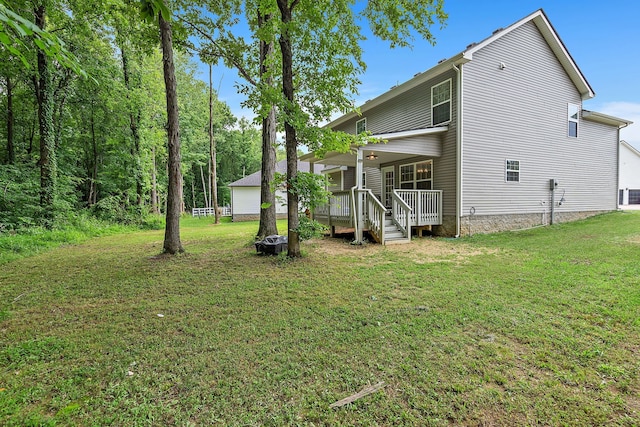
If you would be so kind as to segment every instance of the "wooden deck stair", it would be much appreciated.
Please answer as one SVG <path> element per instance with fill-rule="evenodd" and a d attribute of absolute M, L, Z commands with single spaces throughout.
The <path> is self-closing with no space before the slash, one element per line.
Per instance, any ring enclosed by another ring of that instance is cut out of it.
<path fill-rule="evenodd" d="M 411 242 L 411 240 L 406 238 L 404 234 L 393 222 L 389 217 L 385 221 L 385 245 L 400 244 L 406 244 Z"/>
<path fill-rule="evenodd" d="M 403 233 L 393 222 L 390 218 L 385 218 L 385 245 L 399 244 L 403 244 L 410 243 L 410 239 L 406 238 Z M 373 233 L 371 233 L 374 239 L 380 244 L 381 239 Z"/>

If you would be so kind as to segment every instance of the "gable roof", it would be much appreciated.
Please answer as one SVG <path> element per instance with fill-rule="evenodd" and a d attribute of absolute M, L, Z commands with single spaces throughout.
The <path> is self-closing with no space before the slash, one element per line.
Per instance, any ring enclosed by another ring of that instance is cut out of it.
<path fill-rule="evenodd" d="M 406 82 L 394 87 L 390 90 L 375 98 L 366 102 L 360 107 L 360 111 L 364 112 L 373 108 L 408 91 L 456 66 L 472 61 L 474 53 L 491 43 L 503 37 L 516 29 L 529 22 L 533 22 L 539 30 L 543 37 L 578 90 L 583 100 L 590 99 L 596 95 L 579 68 L 571 56 L 542 9 L 540 9 L 507 27 L 496 30 L 492 35 L 478 43 L 472 43 L 463 51 L 448 59 L 440 61 L 437 65 L 422 73 L 418 73 L 411 79 Z M 327 127 L 334 127 L 358 116 L 356 111 L 342 116 L 328 124 Z"/>
<path fill-rule="evenodd" d="M 462 54 L 469 60 L 473 60 L 473 54 L 487 45 L 502 37 L 530 21 L 534 23 L 551 49 L 582 96 L 582 100 L 593 98 L 595 94 L 591 87 L 568 51 L 544 12 L 542 8 L 506 28 L 497 30 L 489 37 L 481 42 L 470 45 Z"/>
<path fill-rule="evenodd" d="M 231 183 L 227 186 L 232 187 L 261 187 L 261 170 L 256 172 Z M 287 169 L 286 160 L 287 159 L 277 162 L 275 168 L 277 173 L 286 174 Z M 298 171 L 305 172 L 309 172 L 310 170 L 309 162 L 302 161 L 298 160 Z"/>

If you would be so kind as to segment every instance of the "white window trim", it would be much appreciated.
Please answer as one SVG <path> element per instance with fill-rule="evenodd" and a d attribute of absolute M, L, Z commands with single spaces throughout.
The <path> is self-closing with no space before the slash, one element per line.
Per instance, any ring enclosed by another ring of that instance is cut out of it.
<path fill-rule="evenodd" d="M 360 123 L 364 123 L 364 131 L 368 130 L 367 129 L 367 122 L 366 117 L 364 117 L 361 119 L 356 121 L 356 134 L 359 134 L 358 129 Z"/>
<path fill-rule="evenodd" d="M 399 165 L 398 169 L 399 175 L 399 189 L 402 189 L 402 184 L 405 183 L 409 183 L 409 182 L 413 183 L 413 189 L 416 189 L 417 182 L 424 182 L 428 181 L 431 182 L 431 187 L 433 190 L 433 179 L 434 173 L 433 164 L 433 160 L 425 160 L 411 163 L 403 164 Z M 431 175 L 431 179 L 426 179 L 418 180 L 416 179 L 417 173 L 417 165 L 422 163 L 426 163 L 430 164 Z M 410 181 L 402 181 L 402 168 L 405 166 L 413 166 L 413 179 Z"/>
<path fill-rule="evenodd" d="M 449 123 L 452 118 L 452 79 L 448 79 L 431 87 L 431 118 L 432 126 L 440 125 L 445 123 Z M 433 112 L 434 108 L 438 106 L 447 103 L 445 102 L 449 102 L 449 119 L 445 121 L 437 123 L 434 122 Z M 445 84 L 449 84 L 449 100 L 441 102 L 435 105 L 433 101 L 434 95 L 434 89 Z"/>
<path fill-rule="evenodd" d="M 567 127 L 567 137 L 573 138 L 577 138 L 579 135 L 579 121 L 581 108 L 580 104 L 568 103 L 567 106 L 567 120 L 568 118 Z M 576 123 L 576 136 L 574 136 L 570 135 L 570 123 L 573 123 L 571 122 Z M 576 108 L 577 110 L 577 116 L 579 116 L 575 119 L 571 117 L 571 110 L 572 106 Z"/>
<path fill-rule="evenodd" d="M 520 162 L 519 160 L 511 159 L 505 159 L 505 174 L 504 176 L 505 182 L 510 183 L 519 183 L 521 180 L 521 171 Z M 514 181 L 515 180 L 509 180 L 508 177 L 508 172 L 517 172 L 518 176 L 518 179 Z M 518 164 L 518 168 L 517 170 L 508 168 L 509 164 L 509 162 L 517 162 Z"/>

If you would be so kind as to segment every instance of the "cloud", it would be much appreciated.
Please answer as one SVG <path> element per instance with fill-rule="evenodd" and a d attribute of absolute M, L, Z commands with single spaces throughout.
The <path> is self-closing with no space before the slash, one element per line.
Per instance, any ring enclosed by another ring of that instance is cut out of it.
<path fill-rule="evenodd" d="M 598 110 L 604 114 L 605 114 L 633 121 L 633 124 L 621 130 L 621 138 L 640 150 L 640 103 L 624 102 L 610 102 L 604 104 Z"/>

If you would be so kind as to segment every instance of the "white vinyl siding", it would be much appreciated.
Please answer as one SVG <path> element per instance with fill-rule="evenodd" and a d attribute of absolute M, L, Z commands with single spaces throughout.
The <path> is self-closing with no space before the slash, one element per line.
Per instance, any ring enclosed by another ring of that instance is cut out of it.
<path fill-rule="evenodd" d="M 549 179 L 558 179 L 560 190 L 566 191 L 567 202 L 556 208 L 556 212 L 614 210 L 617 206 L 617 128 L 579 119 L 579 138 L 567 138 L 567 104 L 581 105 L 581 95 L 534 23 L 529 22 L 474 53 L 473 60 L 463 65 L 464 102 L 463 153 L 463 216 L 473 206 L 477 215 L 519 214 L 548 212 L 550 204 Z M 520 183 L 516 185 L 505 180 L 505 159 L 518 159 L 522 169 L 526 164 L 526 180 L 521 169 Z M 506 63 L 506 68 L 500 70 L 499 63 Z"/>
<path fill-rule="evenodd" d="M 432 113 L 432 124 L 433 126 L 450 122 L 451 120 L 451 79 L 450 79 L 431 88 Z"/>
<path fill-rule="evenodd" d="M 455 79 L 451 79 L 455 76 L 455 71 L 452 69 L 439 76 L 422 83 L 410 91 L 396 98 L 391 99 L 383 104 L 361 112 L 366 115 L 366 130 L 375 135 L 430 127 L 432 123 L 431 116 L 431 87 L 447 80 L 452 80 L 452 120 L 455 119 Z M 335 127 L 334 130 L 355 134 L 357 121 L 361 120 L 363 116 L 351 119 Z M 452 124 L 448 125 L 452 130 Z"/>
<path fill-rule="evenodd" d="M 378 196 L 381 194 L 381 187 L 382 183 L 381 180 L 381 172 L 379 168 L 375 167 L 365 167 L 364 172 L 366 176 L 365 183 L 366 181 L 366 188 L 371 189 L 374 194 Z"/>
<path fill-rule="evenodd" d="M 231 197 L 232 211 L 233 215 L 260 215 L 260 187 L 232 187 Z M 276 214 L 287 213 L 286 199 L 287 193 L 281 190 L 276 190 L 276 200 L 284 200 L 284 202 L 276 201 Z"/>

